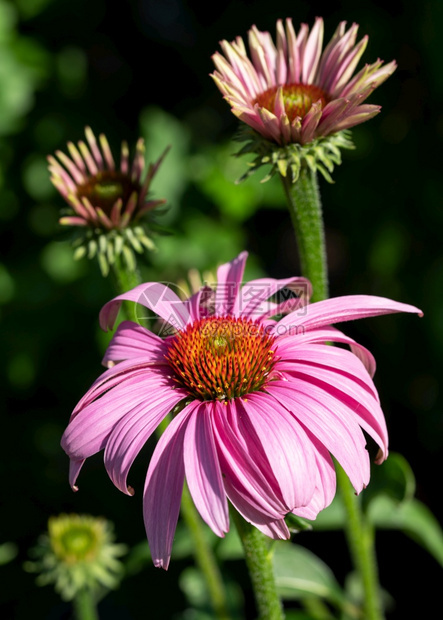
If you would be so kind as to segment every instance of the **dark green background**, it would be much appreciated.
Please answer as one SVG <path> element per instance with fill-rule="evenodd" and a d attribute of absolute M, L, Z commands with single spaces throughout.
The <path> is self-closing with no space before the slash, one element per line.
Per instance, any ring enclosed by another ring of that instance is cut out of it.
<path fill-rule="evenodd" d="M 138 492 L 132 500 L 117 491 L 107 478 L 100 454 L 86 465 L 80 481 L 81 491 L 74 496 L 67 483 L 68 461 L 58 443 L 73 406 L 101 370 L 100 358 L 105 342 L 98 334 L 97 317 L 100 306 L 113 295 L 112 282 L 102 280 L 96 264 L 69 265 L 68 247 L 56 224 L 62 201 L 46 180 L 44 157 L 69 141 L 82 139 L 85 124 L 106 135 L 115 149 L 123 137 L 134 142 L 139 135 L 141 113 L 148 108 L 162 108 L 179 120 L 181 148 L 164 163 L 163 186 L 176 183 L 176 201 L 165 221 L 177 237 L 145 272 L 152 278 L 178 280 L 189 267 L 212 268 L 244 247 L 252 253 L 251 270 L 282 278 L 299 273 L 288 215 L 279 205 L 280 187 L 272 184 L 249 214 L 236 216 L 229 204 L 220 209 L 188 166 L 200 156 L 216 158 L 214 146 L 229 142 L 237 123 L 208 75 L 213 69 L 210 58 L 221 39 L 244 35 L 254 22 L 259 29 L 274 32 L 276 18 L 292 15 L 295 24 L 324 15 L 328 40 L 340 20 L 356 21 L 371 38 L 363 62 L 397 59 L 399 69 L 369 100 L 384 106 L 380 116 L 353 131 L 357 151 L 344 154 L 344 164 L 334 172 L 334 186 L 321 181 L 333 296 L 360 293 L 387 296 L 422 307 L 425 318 L 395 315 L 345 326 L 345 331 L 370 347 L 378 361 L 377 384 L 390 431 L 391 449 L 404 454 L 416 473 L 419 498 L 441 518 L 442 397 L 439 388 L 443 339 L 442 176 L 441 153 L 443 83 L 441 37 L 443 5 L 436 0 L 417 2 L 267 2 L 263 1 L 208 3 L 201 9 L 198 2 L 133 0 L 110 3 L 103 0 L 22 0 L 12 3 L 18 20 L 3 48 L 13 49 L 29 90 L 22 110 L 3 100 L 17 89 L 12 69 L 5 79 L 0 55 L 0 111 L 5 107 L 0 124 L 0 231 L 1 239 L 0 336 L 2 391 L 2 541 L 16 541 L 20 553 L 15 561 L 0 568 L 1 584 L 0 598 L 7 618 L 52 618 L 69 618 L 69 606 L 56 601 L 49 588 L 36 589 L 33 576 L 22 572 L 22 563 L 51 514 L 68 511 L 102 514 L 115 522 L 119 540 L 132 544 L 143 539 L 141 492 L 149 450 L 135 464 L 131 479 Z M 440 607 L 440 593 L 430 583 L 439 568 L 434 560 L 401 533 L 377 534 L 381 582 L 398 603 L 388 618 L 404 618 L 406 614 Z M 169 573 L 150 568 L 106 599 L 101 609 L 103 618 L 171 618 L 186 605 L 176 583 L 185 562 L 172 560 Z M 320 554 L 342 581 L 350 566 L 342 534 L 302 534 L 298 541 Z M 238 562 L 228 568 L 246 591 L 248 618 L 253 616 L 246 575 Z M 152 160 L 160 154 L 162 131 L 147 149 Z M 175 119 L 171 119 L 163 147 L 174 137 Z M 180 153 L 192 159 L 180 162 Z"/>

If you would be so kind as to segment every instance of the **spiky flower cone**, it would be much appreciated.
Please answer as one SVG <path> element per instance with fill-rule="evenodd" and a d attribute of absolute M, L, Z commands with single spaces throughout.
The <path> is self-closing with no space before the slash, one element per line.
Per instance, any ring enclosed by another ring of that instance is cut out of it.
<path fill-rule="evenodd" d="M 55 156 L 48 156 L 51 181 L 69 205 L 69 211 L 60 218 L 60 224 L 75 227 L 77 234 L 74 242 L 76 258 L 97 256 L 103 275 L 107 275 L 110 267 L 120 255 L 124 258 L 127 267 L 132 270 L 135 266 L 134 252 L 141 253 L 146 249 L 151 250 L 155 247 L 144 217 L 157 207 L 165 203 L 162 199 L 152 201 L 149 197 L 150 185 L 168 149 L 161 156 L 154 164 L 150 164 L 145 173 L 145 145 L 141 137 L 136 144 L 134 157 L 131 164 L 127 142 L 122 142 L 121 148 L 120 165 L 117 167 L 105 134 L 100 135 L 98 142 L 90 127 L 85 127 L 86 142 L 80 140 L 77 145 L 71 142 L 67 144 L 70 157 L 61 151 L 57 151 Z"/>

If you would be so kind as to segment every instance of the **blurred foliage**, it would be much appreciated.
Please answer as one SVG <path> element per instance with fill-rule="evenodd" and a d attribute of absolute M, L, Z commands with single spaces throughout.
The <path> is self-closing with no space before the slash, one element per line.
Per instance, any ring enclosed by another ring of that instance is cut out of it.
<path fill-rule="evenodd" d="M 370 38 L 366 59 L 397 57 L 399 68 L 373 99 L 384 107 L 380 116 L 352 132 L 356 148 L 334 172 L 334 185 L 321 184 L 333 294 L 368 293 L 392 297 L 421 307 L 426 315 L 421 321 L 395 316 L 347 325 L 345 331 L 372 349 L 378 363 L 377 381 L 394 451 L 402 453 L 373 471 L 372 482 L 362 496 L 377 531 L 381 581 L 392 597 L 388 620 L 423 613 L 422 601 L 412 593 L 425 591 L 429 609 L 438 608 L 440 592 L 429 588 L 429 576 L 442 562 L 441 505 L 437 490 L 443 443 L 443 404 L 440 383 L 443 336 L 443 260 L 441 254 L 441 163 L 431 155 L 442 141 L 443 121 L 440 104 L 443 86 L 440 65 L 443 4 L 432 0 L 416 5 L 399 0 L 386 5 L 382 0 L 317 4 L 281 2 L 274 7 L 260 0 L 208 5 L 182 0 L 166 4 L 129 0 L 124 9 L 102 0 L 0 0 L 0 338 L 5 437 L 1 486 L 8 542 L 1 547 L 3 585 L 0 600 L 4 617 L 27 618 L 31 607 L 36 617 L 61 618 L 70 613 L 44 589 L 37 591 L 32 578 L 20 568 L 29 548 L 45 526 L 49 515 L 57 511 L 103 513 L 115 522 L 118 537 L 143 555 L 135 559 L 122 588 L 99 604 L 102 618 L 153 617 L 161 619 L 208 617 L 199 575 L 191 568 L 189 539 L 179 527 L 169 573 L 152 568 L 144 538 L 140 492 L 131 500 L 111 486 L 99 456 L 88 460 L 75 497 L 67 484 L 68 463 L 58 444 L 71 409 L 100 371 L 100 360 L 111 335 L 98 329 L 98 310 L 114 294 L 113 281 L 102 278 L 97 267 L 86 260 L 73 261 L 68 236 L 57 224 L 61 203 L 46 174 L 46 155 L 82 137 L 86 124 L 107 134 L 113 147 L 125 139 L 134 144 L 140 133 L 146 140 L 148 159 L 154 160 L 169 143 L 172 147 L 152 187 L 155 195 L 169 198 L 165 212 L 158 215 L 158 250 L 141 268 L 144 279 L 180 282 L 191 269 L 212 270 L 245 248 L 251 253 L 245 277 L 288 277 L 299 273 L 293 236 L 277 178 L 261 185 L 260 174 L 236 186 L 247 165 L 245 159 L 232 157 L 237 123 L 207 74 L 212 70 L 210 59 L 220 39 L 244 35 L 252 23 L 272 31 L 276 18 L 292 15 L 296 24 L 324 14 L 329 37 L 339 20 L 357 21 Z M 340 507 L 337 501 L 308 529 L 295 535 L 304 556 L 283 547 L 293 563 L 306 556 L 326 582 L 351 600 L 352 581 L 343 536 L 335 529 L 340 523 Z M 239 617 L 254 618 L 255 610 L 238 539 L 233 533 L 220 541 L 209 532 Z M 288 618 L 302 620 L 336 612 L 339 598 L 325 597 L 323 607 L 301 596 L 288 602 Z M 136 492 L 141 490 L 152 445 L 148 445 L 130 472 Z M 140 595 L 147 602 L 140 613 Z"/>

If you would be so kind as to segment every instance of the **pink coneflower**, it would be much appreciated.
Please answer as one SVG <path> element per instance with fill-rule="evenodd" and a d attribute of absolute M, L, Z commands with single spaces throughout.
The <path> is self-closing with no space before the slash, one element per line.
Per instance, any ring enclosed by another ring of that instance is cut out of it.
<path fill-rule="evenodd" d="M 323 51 L 323 19 L 317 18 L 310 33 L 307 24 L 302 24 L 296 36 L 291 19 L 287 18 L 284 26 L 280 19 L 277 23 L 277 40 L 275 45 L 269 32 L 261 32 L 254 25 L 248 34 L 250 54 L 249 58 L 241 36 L 232 42 L 222 41 L 221 46 L 224 56 L 217 52 L 212 57 L 217 69 L 212 76 L 236 116 L 267 139 L 281 145 L 295 143 L 306 144 L 317 138 L 326 136 L 350 128 L 371 118 L 379 112 L 380 106 L 363 104 L 367 97 L 397 68 L 394 61 L 385 65 L 379 60 L 362 68 L 357 74 L 352 76 L 367 44 L 367 35 L 356 44 L 358 25 L 354 24 L 346 31 L 346 22 L 341 22 L 331 40 Z"/>
<path fill-rule="evenodd" d="M 284 301 L 269 301 L 278 291 L 300 289 L 309 295 L 309 283 L 301 277 L 282 280 L 264 278 L 241 285 L 247 254 L 242 252 L 235 260 L 218 268 L 216 291 L 204 288 L 184 302 L 165 284 L 145 283 L 105 304 L 100 314 L 100 324 L 105 330 L 113 326 L 123 299 L 142 303 L 174 328 L 174 333 L 163 339 L 132 321 L 121 322 L 106 352 L 104 364 L 109 366 L 76 406 L 61 443 L 71 460 L 70 482 L 74 489 L 83 460 L 104 448 L 105 466 L 112 481 L 123 493 L 134 493 L 127 483 L 128 472 L 139 451 L 166 415 L 172 411 L 172 421 L 158 441 L 149 465 L 144 492 L 144 519 L 154 565 L 168 568 L 185 477 L 195 505 L 206 523 L 220 537 L 229 530 L 228 499 L 243 517 L 271 538 L 289 538 L 289 532 L 283 517 L 290 512 L 312 519 L 333 500 L 336 481 L 332 454 L 347 473 L 357 493 L 369 482 L 370 471 L 365 431 L 380 447 L 377 463 L 387 457 L 388 441 L 385 421 L 372 378 L 376 365 L 369 351 L 330 325 L 337 322 L 396 312 L 421 313 L 416 307 L 373 296 L 342 297 L 307 305 L 305 296 L 287 296 Z M 326 344 L 333 342 L 349 346 L 351 350 Z M 290 310 L 278 321 L 270 318 Z"/>
<path fill-rule="evenodd" d="M 72 142 L 68 142 L 69 157 L 61 151 L 56 152 L 57 159 L 52 156 L 48 157 L 51 181 L 72 209 L 72 215 L 63 216 L 59 221 L 63 225 L 90 227 L 104 230 L 123 229 L 157 206 L 163 204 L 165 200 L 147 200 L 150 184 L 165 154 L 154 164 L 150 164 L 145 177 L 145 147 L 142 137 L 137 142 L 132 163 L 129 158 L 129 149 L 126 141 L 121 144 L 120 166 L 116 166 L 112 153 L 105 135 L 100 135 L 98 144 L 94 132 L 87 126 L 85 132 L 87 143 L 80 141 L 76 147 Z"/>

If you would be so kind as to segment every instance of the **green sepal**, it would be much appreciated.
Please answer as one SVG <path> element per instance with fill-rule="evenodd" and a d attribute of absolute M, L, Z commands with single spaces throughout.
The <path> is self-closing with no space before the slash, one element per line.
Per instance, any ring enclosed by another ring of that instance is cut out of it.
<path fill-rule="evenodd" d="M 270 171 L 260 182 L 266 182 L 277 173 L 284 177 L 289 176 L 291 183 L 296 183 L 303 165 L 313 172 L 319 172 L 329 183 L 333 183 L 331 175 L 335 166 L 341 164 L 341 149 L 354 149 L 350 131 L 346 130 L 324 137 L 317 138 L 305 145 L 294 143 L 282 146 L 268 140 L 248 126 L 242 125 L 238 135 L 234 138 L 237 142 L 246 142 L 234 156 L 240 156 L 252 153 L 256 155 L 254 159 L 248 163 L 249 168 L 237 182 L 241 182 L 263 166 L 270 165 Z"/>
<path fill-rule="evenodd" d="M 291 533 L 298 533 L 301 531 L 312 530 L 312 523 L 305 519 L 297 516 L 291 513 L 286 515 L 285 520 L 287 526 Z"/>
<path fill-rule="evenodd" d="M 101 272 L 104 277 L 108 276 L 111 267 L 119 256 L 123 256 L 124 263 L 127 269 L 132 272 L 136 270 L 136 261 L 134 252 L 143 254 L 145 250 L 154 251 L 156 247 L 154 242 L 149 235 L 149 230 L 140 223 L 135 226 L 131 226 L 124 229 L 116 229 L 108 230 L 88 228 L 75 231 L 76 235 L 72 243 L 74 251 L 74 259 L 79 260 L 85 257 L 89 259 L 97 258 Z"/>

